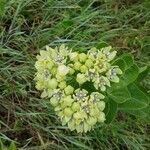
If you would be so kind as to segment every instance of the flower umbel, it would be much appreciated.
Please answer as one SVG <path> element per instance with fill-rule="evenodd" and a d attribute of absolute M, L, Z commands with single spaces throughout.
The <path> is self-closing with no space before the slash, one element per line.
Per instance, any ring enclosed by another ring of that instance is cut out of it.
<path fill-rule="evenodd" d="M 35 64 L 35 67 L 37 71 L 35 75 L 36 87 L 37 89 L 42 91 L 41 98 L 50 98 L 50 103 L 54 108 L 57 115 L 60 119 L 63 125 L 67 125 L 71 131 L 75 130 L 79 133 L 80 132 L 86 132 L 91 130 L 97 122 L 103 123 L 105 120 L 105 116 L 104 112 L 105 106 L 105 101 L 104 103 L 105 96 L 101 92 L 104 92 L 107 88 L 107 87 L 111 87 L 111 82 L 119 82 L 119 75 L 123 73 L 118 66 L 112 66 L 111 61 L 116 57 L 116 51 L 112 50 L 111 46 L 103 48 L 99 50 L 96 48 L 92 48 L 86 53 L 82 53 L 74 52 L 63 44 L 59 47 L 52 48 L 46 45 L 46 50 L 41 50 L 39 55 L 37 56 L 37 60 Z M 97 93 L 97 89 L 98 90 L 102 91 Z"/>

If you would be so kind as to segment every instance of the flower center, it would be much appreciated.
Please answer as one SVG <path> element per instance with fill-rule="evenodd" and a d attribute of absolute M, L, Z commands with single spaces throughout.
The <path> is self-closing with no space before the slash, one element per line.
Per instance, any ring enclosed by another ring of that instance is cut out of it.
<path fill-rule="evenodd" d="M 64 57 L 59 55 L 55 58 L 55 62 L 59 63 L 63 63 Z"/>
<path fill-rule="evenodd" d="M 53 97 L 54 97 L 58 100 L 60 100 L 61 99 L 63 95 L 62 91 L 59 91 L 55 93 L 54 92 Z"/>
<path fill-rule="evenodd" d="M 81 91 L 77 93 L 76 94 L 76 99 L 79 100 L 83 100 L 84 101 L 86 97 L 86 93 L 84 93 Z"/>

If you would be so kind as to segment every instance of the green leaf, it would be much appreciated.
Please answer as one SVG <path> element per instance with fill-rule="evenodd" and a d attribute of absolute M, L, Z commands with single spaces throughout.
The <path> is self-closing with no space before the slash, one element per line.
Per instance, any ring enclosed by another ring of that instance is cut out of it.
<path fill-rule="evenodd" d="M 147 106 L 146 108 L 135 110 L 126 110 L 124 109 L 123 111 L 132 115 L 142 118 L 147 118 L 147 120 L 150 114 L 150 106 Z"/>
<path fill-rule="evenodd" d="M 138 99 L 144 103 L 146 103 L 148 105 L 150 102 L 150 98 L 145 94 L 147 93 L 145 93 L 139 89 L 137 85 L 133 84 L 130 84 L 128 87 L 129 90 L 131 94 L 131 98 L 132 97 L 136 99 Z"/>
<path fill-rule="evenodd" d="M 126 82 L 131 83 L 137 79 L 139 73 L 139 69 L 137 65 L 135 64 L 134 64 L 128 69 L 127 69 L 123 77 L 126 81 Z"/>
<path fill-rule="evenodd" d="M 115 117 L 117 113 L 117 108 L 118 106 L 116 102 L 115 102 L 111 99 L 110 98 L 108 103 L 106 103 L 105 115 L 106 113 L 106 121 L 105 122 L 109 124 L 110 123 L 112 122 Z"/>
<path fill-rule="evenodd" d="M 16 146 L 14 142 L 11 142 L 11 143 L 8 150 L 17 150 Z"/>
<path fill-rule="evenodd" d="M 139 69 L 137 65 L 135 64 L 133 64 L 130 68 L 126 70 L 122 76 L 121 76 L 119 84 L 121 85 L 119 86 L 126 86 L 135 81 L 138 77 L 139 73 Z"/>
<path fill-rule="evenodd" d="M 118 59 L 112 64 L 115 65 L 119 66 L 120 69 L 124 72 L 126 68 L 126 64 L 124 60 L 119 58 L 120 59 Z"/>
<path fill-rule="evenodd" d="M 150 73 L 150 67 L 146 66 L 141 68 L 140 69 L 140 73 L 137 79 L 137 82 L 139 82 L 143 80 L 146 76 L 148 76 L 149 71 Z"/>
<path fill-rule="evenodd" d="M 133 98 L 129 100 L 124 103 L 120 104 L 119 108 L 122 109 L 130 110 L 134 110 L 141 109 L 147 107 L 147 104 L 144 103 L 139 100 Z"/>
<path fill-rule="evenodd" d="M 125 64 L 125 67 L 126 69 L 130 68 L 133 64 L 134 63 L 133 58 L 131 54 L 124 54 L 120 57 L 124 60 Z"/>
<path fill-rule="evenodd" d="M 129 92 L 130 90 L 131 98 L 129 100 L 119 105 L 120 110 L 121 109 L 130 110 L 135 110 L 142 109 L 147 107 L 149 103 L 149 99 L 138 87 L 134 84 L 132 84 L 128 86 Z"/>
<path fill-rule="evenodd" d="M 127 88 L 128 87 L 121 87 L 121 88 L 116 86 L 116 88 L 115 89 L 111 89 L 111 87 L 109 91 L 108 89 L 108 96 L 114 100 L 114 101 L 118 103 L 122 103 L 130 99 L 131 97 L 129 92 Z"/>
<path fill-rule="evenodd" d="M 135 81 L 138 77 L 140 71 L 139 70 L 138 66 L 135 64 L 134 64 L 133 60 L 132 55 L 128 54 L 123 54 L 125 55 L 121 55 L 121 57 L 119 57 L 115 62 L 114 60 L 113 65 L 118 65 L 119 67 L 123 72 L 123 73 L 120 77 L 120 82 L 116 84 L 112 85 L 113 87 L 117 86 L 124 87 Z"/>

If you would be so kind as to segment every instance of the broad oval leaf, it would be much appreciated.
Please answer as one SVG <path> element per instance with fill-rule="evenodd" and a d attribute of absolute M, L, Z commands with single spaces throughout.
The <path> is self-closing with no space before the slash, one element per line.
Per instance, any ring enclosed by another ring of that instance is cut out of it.
<path fill-rule="evenodd" d="M 126 68 L 126 64 L 124 60 L 119 58 L 120 59 L 118 59 L 112 64 L 115 65 L 119 66 L 120 69 L 124 72 Z"/>
<path fill-rule="evenodd" d="M 131 99 L 119 105 L 120 110 L 121 109 L 132 110 L 144 109 L 143 108 L 147 107 L 147 104 L 142 102 L 142 101 L 132 98 Z"/>
<path fill-rule="evenodd" d="M 133 58 L 131 54 L 124 54 L 120 57 L 124 60 L 125 64 L 125 67 L 126 69 L 130 68 L 133 64 L 134 63 Z"/>
<path fill-rule="evenodd" d="M 108 124 L 111 123 L 114 119 L 117 113 L 118 104 L 111 99 L 109 99 L 108 104 L 107 102 L 105 111 L 106 117 L 106 121 L 104 121 Z"/>
<path fill-rule="evenodd" d="M 138 87 L 134 84 L 130 84 L 128 87 L 129 90 L 131 95 L 131 99 L 130 99 L 127 101 L 119 105 L 120 110 L 121 109 L 128 110 L 136 110 L 146 108 L 149 104 L 150 100 Z"/>
<path fill-rule="evenodd" d="M 138 77 L 139 73 L 139 69 L 137 65 L 135 64 L 133 64 L 130 68 L 126 70 L 122 76 L 121 76 L 119 84 L 121 85 L 119 86 L 126 86 L 135 81 Z"/>
<path fill-rule="evenodd" d="M 125 111 L 123 112 L 128 113 L 135 116 L 142 118 L 147 118 L 147 120 L 150 114 L 150 110 L 148 105 L 146 108 L 135 110 L 127 110 L 123 109 L 122 111 Z"/>
<path fill-rule="evenodd" d="M 122 103 L 130 99 L 131 97 L 129 92 L 127 88 L 128 87 L 120 87 L 122 88 L 117 88 L 110 90 L 108 90 L 108 96 L 114 100 L 114 101 L 118 103 Z"/>
<path fill-rule="evenodd" d="M 145 94 L 147 93 L 145 93 L 139 89 L 139 87 L 135 84 L 131 84 L 128 86 L 129 92 L 130 90 L 131 97 L 139 100 L 144 103 L 148 105 L 150 103 L 150 99 L 148 95 Z"/>

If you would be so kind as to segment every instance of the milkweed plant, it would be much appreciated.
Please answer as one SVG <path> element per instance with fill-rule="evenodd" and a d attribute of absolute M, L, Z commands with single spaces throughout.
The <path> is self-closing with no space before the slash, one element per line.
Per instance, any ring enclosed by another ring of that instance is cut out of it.
<path fill-rule="evenodd" d="M 41 50 L 39 55 L 37 55 L 37 60 L 35 64 L 35 67 L 37 71 L 35 75 L 36 89 L 41 91 L 41 98 L 46 98 L 50 100 L 50 105 L 53 107 L 56 114 L 60 119 L 62 125 L 67 125 L 71 131 L 75 130 L 79 133 L 90 131 L 98 123 L 110 123 L 115 116 L 118 110 L 126 111 L 130 113 L 134 113 L 138 110 L 142 110 L 148 106 L 148 99 L 146 95 L 139 89 L 135 83 L 135 81 L 138 77 L 140 70 L 133 60 L 132 56 L 129 54 L 125 54 L 121 56 L 116 57 L 117 52 L 110 46 L 99 49 L 95 48 L 96 47 L 92 48 L 85 53 L 76 52 L 62 44 L 60 47 L 52 48 L 46 45 L 46 50 Z"/>

